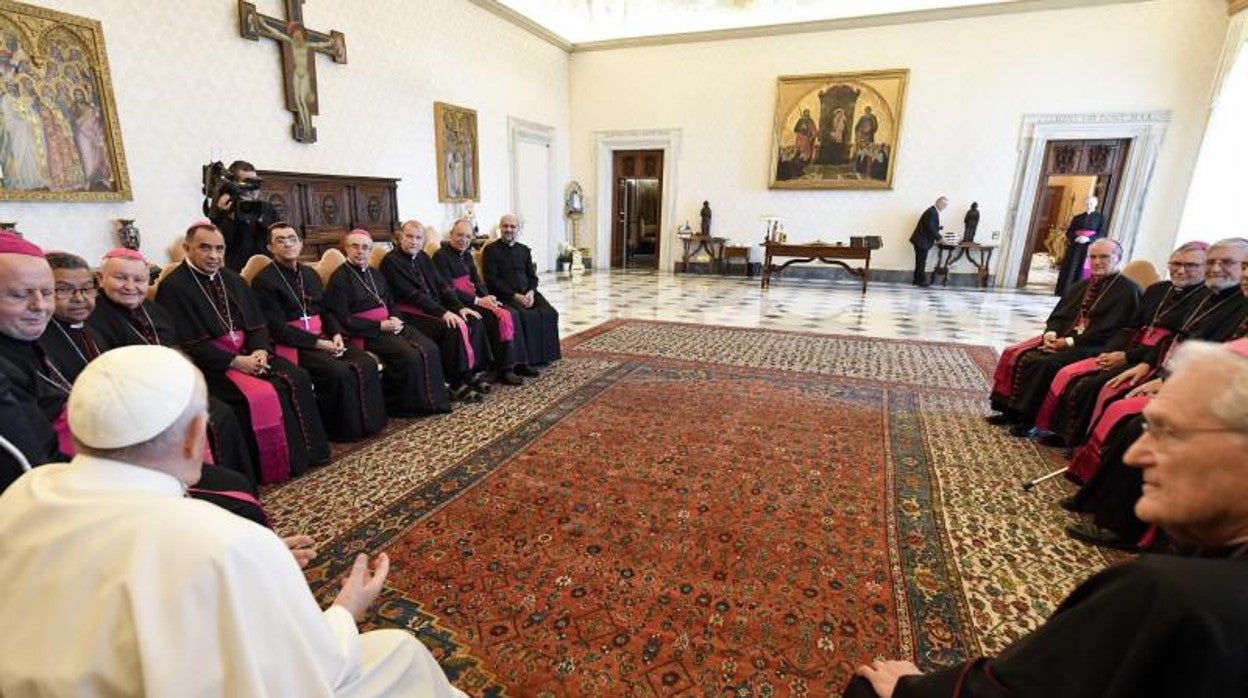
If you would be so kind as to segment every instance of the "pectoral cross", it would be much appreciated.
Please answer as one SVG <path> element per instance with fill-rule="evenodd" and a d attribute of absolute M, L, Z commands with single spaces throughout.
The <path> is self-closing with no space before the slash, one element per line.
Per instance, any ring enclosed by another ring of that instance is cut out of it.
<path fill-rule="evenodd" d="M 308 29 L 303 25 L 302 10 L 303 0 L 284 0 L 288 20 L 285 21 L 257 13 L 254 3 L 239 0 L 240 33 L 243 38 L 258 41 L 261 36 L 277 41 L 281 52 L 285 92 L 286 108 L 294 114 L 292 129 L 294 140 L 305 143 L 316 142 L 316 131 L 312 124 L 312 117 L 318 113 L 315 53 L 330 55 L 336 63 L 347 64 L 344 34 L 335 30 L 328 35 Z"/>
<path fill-rule="evenodd" d="M 310 316 L 305 312 L 301 317 L 302 322 L 306 331 L 310 331 Z"/>

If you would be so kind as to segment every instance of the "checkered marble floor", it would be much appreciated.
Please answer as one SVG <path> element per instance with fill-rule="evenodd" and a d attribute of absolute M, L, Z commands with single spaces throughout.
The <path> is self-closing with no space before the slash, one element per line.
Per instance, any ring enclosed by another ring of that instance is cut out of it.
<path fill-rule="evenodd" d="M 555 273 L 541 275 L 540 289 L 560 313 L 562 335 L 571 335 L 613 318 L 646 319 L 720 325 L 979 344 L 1000 348 L 1035 334 L 1057 301 L 1053 296 L 1014 291 L 963 289 L 872 283 L 864 296 L 856 280 L 805 280 L 774 278 L 769 290 L 760 290 L 758 278 L 648 272 L 598 270 L 577 278 Z"/>

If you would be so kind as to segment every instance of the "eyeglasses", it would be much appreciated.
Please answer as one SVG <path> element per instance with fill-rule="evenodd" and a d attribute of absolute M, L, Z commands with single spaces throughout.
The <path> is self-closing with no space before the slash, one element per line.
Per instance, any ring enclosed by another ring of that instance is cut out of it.
<path fill-rule="evenodd" d="M 1196 270 L 1205 266 L 1201 263 L 1189 263 L 1169 262 L 1168 267 L 1172 269 L 1178 269 L 1180 268 L 1188 270 Z"/>
<path fill-rule="evenodd" d="M 1143 418 L 1141 424 L 1142 431 L 1160 442 L 1186 441 L 1192 435 L 1203 433 L 1238 432 L 1238 429 L 1226 427 L 1204 427 L 1178 428 L 1150 423 L 1147 418 Z"/>
<path fill-rule="evenodd" d="M 73 298 L 76 295 L 80 295 L 84 298 L 94 298 L 98 293 L 98 288 L 94 286 L 79 288 L 71 287 L 57 286 L 54 292 L 57 299 L 64 300 Z"/>
<path fill-rule="evenodd" d="M 298 237 L 278 237 L 273 240 L 274 244 L 281 246 L 293 246 L 299 244 L 300 240 Z"/>

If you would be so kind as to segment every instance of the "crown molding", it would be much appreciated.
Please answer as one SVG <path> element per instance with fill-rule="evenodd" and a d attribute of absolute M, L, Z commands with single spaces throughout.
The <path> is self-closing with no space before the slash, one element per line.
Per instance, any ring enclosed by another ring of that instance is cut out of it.
<path fill-rule="evenodd" d="M 1020 0 L 1003 4 L 945 8 L 844 18 L 662 35 L 573 43 L 497 0 L 469 0 L 474 4 L 487 10 L 563 50 L 572 53 L 775 36 L 971 18 L 1122 4 L 1149 2 L 1154 0 Z M 1235 6 L 1248 6 L 1248 0 L 1228 0 L 1234 13 Z"/>

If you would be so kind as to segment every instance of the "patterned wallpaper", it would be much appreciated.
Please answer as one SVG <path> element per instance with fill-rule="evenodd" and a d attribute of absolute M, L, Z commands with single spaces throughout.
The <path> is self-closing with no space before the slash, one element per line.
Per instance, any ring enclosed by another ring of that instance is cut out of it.
<path fill-rule="evenodd" d="M 1207 95 L 1227 25 L 1225 6 L 1216 0 L 1159 0 L 1150 3 L 1073 9 L 851 30 L 572 54 L 571 65 L 572 173 L 587 186 L 587 199 L 595 200 L 594 132 L 626 129 L 679 128 L 682 134 L 675 220 L 697 226 L 701 201 L 709 200 L 714 211 L 713 231 L 743 245 L 759 243 L 764 231 L 763 214 L 780 216 L 791 240 L 847 241 L 849 235 L 879 234 L 886 242 L 872 267 L 906 269 L 914 264 L 908 237 L 919 214 L 941 193 L 951 200 L 942 222 L 958 232 L 970 202 L 980 202 L 980 235 L 1003 228 L 1012 187 L 1022 115 L 1034 113 L 1172 110 L 1172 120 L 1150 188 L 1138 253 L 1156 261 L 1164 259 L 1174 236 L 1206 116 Z M 903 67 L 911 69 L 893 191 L 773 191 L 766 188 L 777 76 Z M 589 231 L 597 224 L 592 210 L 584 224 Z M 674 242 L 675 229 L 663 232 Z"/>
<path fill-rule="evenodd" d="M 484 228 L 511 206 L 507 121 L 510 115 L 555 128 L 556 181 L 566 181 L 568 100 L 566 54 L 464 0 L 308 0 L 304 6 L 305 24 L 319 31 L 336 29 L 345 33 L 349 63 L 339 66 L 323 56 L 316 57 L 321 115 L 315 118 L 317 144 L 299 144 L 290 137 L 291 114 L 284 109 L 278 49 L 272 41 L 250 42 L 239 37 L 236 0 L 124 0 L 36 0 L 42 6 L 102 21 L 134 193 L 133 202 L 101 204 L 0 203 L 0 220 L 15 220 L 37 243 L 97 258 L 112 245 L 116 218 L 135 218 L 144 236 L 143 251 L 157 261 L 190 221 L 201 218 L 200 167 L 211 159 L 244 158 L 265 169 L 399 177 L 399 212 L 443 228 L 453 220 L 453 206 L 437 203 L 432 102 L 443 101 L 478 110 L 482 200 L 476 209 Z M 285 16 L 282 0 L 257 0 L 257 10 L 273 17 Z"/>

